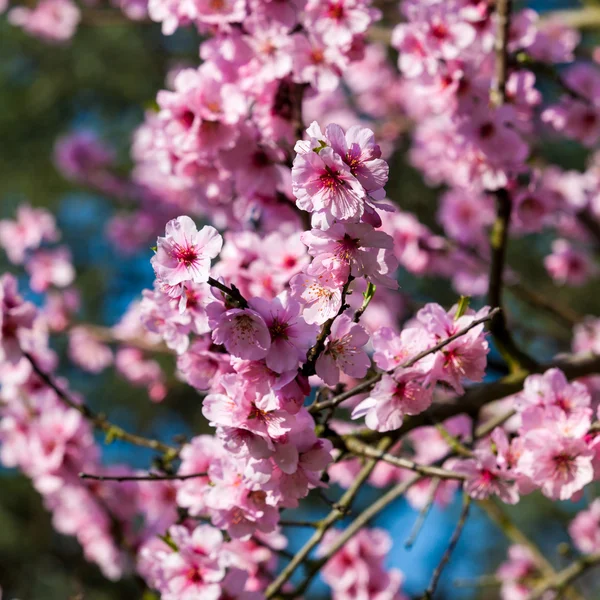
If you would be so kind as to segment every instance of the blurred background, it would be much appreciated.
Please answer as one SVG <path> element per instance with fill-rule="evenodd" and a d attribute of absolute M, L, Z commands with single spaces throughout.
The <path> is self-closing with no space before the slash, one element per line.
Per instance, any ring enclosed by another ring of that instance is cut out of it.
<path fill-rule="evenodd" d="M 72 250 L 82 297 L 81 321 L 103 325 L 114 325 L 132 299 L 152 285 L 151 249 L 126 257 L 115 252 L 103 236 L 105 224 L 112 213 L 114 200 L 74 186 L 62 178 L 52 163 L 52 150 L 57 137 L 78 128 L 89 128 L 118 149 L 122 165 L 129 165 L 130 132 L 142 121 L 144 109 L 152 105 L 170 67 L 180 63 L 198 64 L 198 37 L 190 31 L 165 38 L 156 24 L 127 22 L 117 13 L 105 22 L 84 19 L 71 44 L 49 46 L 11 26 L 0 15 L 0 218 L 13 217 L 17 205 L 24 201 L 54 211 L 65 242 Z M 106 582 L 96 567 L 85 562 L 76 542 L 53 532 L 48 515 L 27 479 L 14 471 L 0 471 L 0 584 L 8 600 L 113 600 L 137 598 L 138 590 L 132 581 Z M 65 342 L 57 335 L 55 345 L 63 359 L 59 370 L 94 408 L 101 406 L 113 421 L 139 433 L 167 440 L 177 434 L 194 435 L 206 430 L 197 393 L 174 380 L 165 403 L 151 403 L 145 390 L 131 388 L 110 369 L 95 377 L 69 366 L 64 358 Z M 381 515 L 376 523 L 387 528 L 396 542 L 388 563 L 405 571 L 405 591 L 414 594 L 424 589 L 447 544 L 461 508 L 457 502 L 444 511 L 434 508 L 412 551 L 403 548 L 417 514 L 402 500 Z M 451 562 L 442 579 L 438 598 L 454 599 L 497 599 L 497 588 L 466 586 L 465 581 L 493 571 L 505 556 L 507 542 L 485 516 L 474 510 Z M 574 290 L 554 288 L 540 261 L 548 251 L 551 240 L 539 235 L 525 237 L 510 245 L 510 264 L 542 294 L 551 294 L 581 314 L 598 314 L 598 284 Z M 556 547 L 567 539 L 565 525 L 578 507 L 573 504 L 553 504 L 534 493 L 510 512 L 517 523 L 542 546 L 557 567 L 566 564 L 568 559 L 560 556 Z M 407 138 L 393 157 L 387 195 L 435 230 L 435 201 L 438 191 L 426 187 L 419 175 L 406 163 Z M 570 347 L 570 331 L 510 297 L 508 307 L 528 328 L 516 333 L 542 360 Z M 435 301 L 448 306 L 456 302 L 456 295 L 443 280 L 420 280 L 402 271 L 400 286 L 418 302 Z M 577 144 L 547 142 L 543 151 L 554 162 L 566 168 L 584 169 L 587 154 Z M 105 448 L 105 460 L 147 467 L 150 457 L 144 450 L 116 442 Z M 578 7 L 577 3 L 546 0 L 529 4 L 543 10 Z M 327 598 L 326 588 L 316 584 L 307 598 Z M 369 489 L 358 500 L 365 506 L 380 493 Z M 302 543 L 306 532 L 294 530 L 291 550 Z M 324 506 L 307 507 L 299 519 L 312 516 Z M 584 44 L 595 44 L 597 36 L 587 31 Z M 12 270 L 0 255 L 0 273 Z M 158 361 L 169 361 L 171 357 L 157 356 Z"/>

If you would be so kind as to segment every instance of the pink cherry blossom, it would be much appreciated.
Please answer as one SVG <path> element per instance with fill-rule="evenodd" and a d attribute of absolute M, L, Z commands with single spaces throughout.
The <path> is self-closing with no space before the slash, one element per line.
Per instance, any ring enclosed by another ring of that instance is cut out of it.
<path fill-rule="evenodd" d="M 370 225 L 365 223 L 355 224 L 346 224 L 336 223 L 327 230 L 313 229 L 302 234 L 302 241 L 309 247 L 309 254 L 315 258 L 307 270 L 310 275 L 319 275 L 331 272 L 341 284 L 345 283 L 350 275 L 356 278 L 365 277 L 373 281 L 393 288 L 397 285 L 388 272 L 388 265 L 379 261 L 380 251 L 391 250 L 393 243 L 392 238 L 387 234 L 381 231 L 377 231 Z"/>
<path fill-rule="evenodd" d="M 42 292 L 46 290 L 51 286 L 62 288 L 69 286 L 73 281 L 75 277 L 75 272 L 72 262 L 71 254 L 68 248 L 62 246 L 51 250 L 40 249 L 36 251 L 26 262 L 26 269 L 30 276 L 30 285 L 32 289 L 37 292 Z"/>
<path fill-rule="evenodd" d="M 327 563 L 323 570 L 323 578 L 333 589 L 335 600 L 349 600 L 353 598 L 393 598 L 397 600 L 403 600 L 407 597 L 399 591 L 403 580 L 402 574 L 396 570 L 386 571 L 383 563 L 385 556 L 391 549 L 392 541 L 387 532 L 381 529 L 362 529 L 359 533 L 350 539 Z M 336 541 L 341 534 L 341 530 L 331 529 L 325 535 L 319 549 L 320 554 L 325 553 Z"/>
<path fill-rule="evenodd" d="M 253 309 L 231 309 L 223 312 L 212 332 L 213 341 L 217 344 L 223 344 L 230 354 L 243 359 L 256 360 L 266 357 L 271 345 L 271 335 L 268 327 L 261 315 Z"/>
<path fill-rule="evenodd" d="M 560 285 L 570 285 L 579 286 L 585 284 L 593 273 L 595 269 L 591 263 L 587 254 L 577 249 L 568 241 L 564 239 L 556 239 L 552 245 L 552 253 L 545 258 L 544 264 L 551 277 Z"/>
<path fill-rule="evenodd" d="M 303 210 L 322 215 L 324 224 L 331 225 L 334 219 L 357 222 L 362 216 L 365 210 L 364 205 L 365 190 L 338 154 L 331 147 L 326 147 L 317 152 L 310 151 L 296 156 L 292 172 L 294 191 L 298 207 Z"/>
<path fill-rule="evenodd" d="M 576 546 L 582 553 L 589 554 L 600 551 L 600 500 L 596 499 L 591 503 L 587 509 L 578 513 L 569 526 L 569 533 Z"/>
<path fill-rule="evenodd" d="M 323 2 L 316 0 L 308 0 L 306 7 L 306 24 L 329 42 L 330 45 L 339 46 L 347 46 L 351 43 L 353 35 L 365 33 L 371 22 L 378 18 L 379 14 L 377 10 L 370 8 L 364 0 L 330 0 Z"/>
<path fill-rule="evenodd" d="M 304 303 L 304 307 L 302 315 L 307 323 L 320 325 L 337 315 L 341 307 L 342 287 L 332 275 L 328 273 L 313 277 L 302 275 L 298 275 L 291 280 L 290 285 L 293 297 L 300 299 Z"/>
<path fill-rule="evenodd" d="M 12 24 L 23 28 L 28 34 L 42 39 L 48 42 L 63 43 L 70 39 L 75 33 L 81 17 L 79 9 L 71 0 L 42 0 L 32 9 L 19 6 L 10 10 L 7 17 Z"/>
<path fill-rule="evenodd" d="M 168 222 L 166 228 L 166 236 L 158 238 L 156 254 L 151 261 L 158 280 L 172 287 L 187 281 L 202 283 L 208 281 L 210 269 L 210 261 L 219 254 L 223 242 L 221 237 L 213 227 L 207 226 L 198 231 L 192 219 L 186 216 L 182 216 Z"/>
<path fill-rule="evenodd" d="M 343 314 L 336 318 L 331 327 L 330 335 L 326 343 L 325 348 L 316 361 L 316 372 L 328 386 L 338 384 L 340 370 L 350 376 L 360 378 L 365 377 L 371 361 L 362 347 L 368 342 L 369 337 L 366 331 L 359 325 L 354 323 L 347 315 Z"/>
<path fill-rule="evenodd" d="M 257 297 L 251 301 L 252 308 L 262 316 L 269 330 L 271 342 L 268 352 L 265 358 L 266 363 L 269 368 L 279 373 L 296 369 L 299 363 L 305 360 L 308 351 L 316 340 L 317 327 L 313 325 L 308 325 L 300 315 L 301 311 L 301 305 L 290 297 L 286 292 L 269 302 Z"/>
<path fill-rule="evenodd" d="M 21 357 L 21 341 L 25 331 L 32 329 L 36 315 L 36 310 L 32 303 L 24 302 L 18 293 L 16 280 L 12 275 L 6 274 L 0 278 L 0 358 L 11 363 L 17 363 Z"/>
<path fill-rule="evenodd" d="M 23 264 L 27 250 L 36 250 L 44 241 L 49 242 L 56 241 L 59 237 L 54 218 L 49 212 L 40 208 L 33 208 L 26 204 L 21 204 L 17 209 L 16 221 L 5 219 L 0 221 L 0 244 L 5 251 L 10 261 L 16 264 Z"/>
<path fill-rule="evenodd" d="M 520 472 L 528 477 L 541 488 L 543 494 L 552 499 L 566 500 L 572 497 L 574 493 L 580 490 L 588 483 L 592 481 L 594 475 L 592 464 L 593 453 L 587 446 L 583 440 L 562 436 L 554 432 L 541 429 L 534 429 L 524 436 L 523 450 L 518 462 L 518 468 Z"/>
<path fill-rule="evenodd" d="M 485 499 L 493 495 L 498 496 L 504 503 L 515 504 L 519 501 L 519 495 L 511 473 L 500 465 L 495 455 L 487 449 L 476 450 L 474 458 L 457 461 L 452 463 L 452 469 L 467 476 L 464 486 L 465 492 L 475 499 Z"/>
<path fill-rule="evenodd" d="M 101 343 L 94 338 L 93 334 L 84 327 L 75 327 L 69 331 L 69 354 L 72 361 L 83 369 L 92 373 L 99 373 L 112 364 L 113 360 L 113 354 L 109 347 Z"/>
<path fill-rule="evenodd" d="M 356 419 L 365 416 L 365 423 L 371 429 L 384 432 L 399 429 L 405 415 L 413 415 L 421 413 L 430 406 L 432 398 L 432 388 L 427 382 L 422 372 L 416 370 L 398 369 L 391 375 L 384 375 L 367 398 L 355 407 L 352 413 L 352 418 Z"/>

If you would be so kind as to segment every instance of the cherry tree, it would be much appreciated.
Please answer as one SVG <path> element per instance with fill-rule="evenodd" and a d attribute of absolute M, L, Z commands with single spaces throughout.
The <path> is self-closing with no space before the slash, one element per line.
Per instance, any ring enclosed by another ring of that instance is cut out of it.
<path fill-rule="evenodd" d="M 78 319 L 78 273 L 51 212 L 23 203 L 12 217 L 0 221 L 0 245 L 14 268 L 0 277 L 0 460 L 28 476 L 61 534 L 76 537 L 86 557 L 110 580 L 136 575 L 152 596 L 166 600 L 249 600 L 310 597 L 311 584 L 319 574 L 335 599 L 403 600 L 405 575 L 384 565 L 397 539 L 371 521 L 404 496 L 425 520 L 430 507 L 462 498 L 462 512 L 421 600 L 432 600 L 475 503 L 504 531 L 512 546 L 492 577 L 504 600 L 582 598 L 578 578 L 600 564 L 600 501 L 585 502 L 567 527 L 573 546 L 569 564 L 559 568 L 508 518 L 505 508 L 536 492 L 555 502 L 586 499 L 600 475 L 600 321 L 539 292 L 506 260 L 509 244 L 551 239 L 542 267 L 557 286 L 577 287 L 596 278 L 600 233 L 600 167 L 595 149 L 600 140 L 600 52 L 582 46 L 577 26 L 596 12 L 540 14 L 506 0 L 403 0 L 395 6 L 373 0 L 114 0 L 98 9 L 69 0 L 40 0 L 34 5 L 0 4 L 9 23 L 48 44 L 67 44 L 85 16 L 99 10 L 125 20 L 159 23 L 165 37 L 184 27 L 199 34 L 199 64 L 174 67 L 131 139 L 132 170 L 125 172 L 109 142 L 88 131 L 67 132 L 55 142 L 54 162 L 66 179 L 129 204 L 116 210 L 105 234 L 122 254 L 145 251 L 155 276 L 153 289 L 143 290 L 114 327 L 104 328 Z M 94 411 L 64 376 L 53 340 L 66 337 L 68 359 L 91 377 L 111 368 L 131 386 L 145 388 L 151 402 L 167 402 L 172 374 L 198 393 L 198 406 L 212 432 L 185 439 L 152 439 L 121 427 L 109 415 Z M 386 193 L 392 156 L 404 143 L 411 163 L 438 194 L 435 232 Z M 508 293 L 567 328 L 571 336 L 569 351 L 546 360 L 523 337 L 519 312 L 506 309 Z M 539 147 L 550 137 L 579 144 L 589 152 L 586 171 L 567 171 L 549 161 Z M 451 307 L 410 297 L 402 287 L 404 274 L 445 280 L 457 300 Z M 152 450 L 155 459 L 143 470 L 103 460 L 103 449 L 115 439 Z M 307 527 L 312 534 L 300 549 L 290 553 L 284 528 Z M 322 512 L 314 521 L 293 520 L 293 510 L 315 500 Z M 356 512 L 357 494 L 370 485 L 376 500 Z M 168 373 L 158 354 L 171 355 L 175 372 Z M 29 290 L 43 295 L 41 305 L 27 300 Z"/>

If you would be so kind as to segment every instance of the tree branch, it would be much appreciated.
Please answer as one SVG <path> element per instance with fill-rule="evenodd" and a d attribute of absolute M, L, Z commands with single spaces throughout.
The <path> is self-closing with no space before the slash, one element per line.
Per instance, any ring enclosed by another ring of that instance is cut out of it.
<path fill-rule="evenodd" d="M 542 582 L 535 587 L 532 593 L 529 597 L 529 600 L 538 600 L 543 597 L 547 591 L 554 591 L 561 592 L 577 578 L 583 574 L 588 570 L 600 564 L 600 552 L 595 554 L 585 555 L 576 560 L 569 566 L 550 577 L 545 578 Z"/>
<path fill-rule="evenodd" d="M 163 453 L 167 460 L 171 460 L 177 456 L 179 449 L 159 441 L 130 433 L 107 420 L 104 416 L 95 414 L 87 405 L 79 403 L 73 399 L 62 389 L 56 384 L 51 375 L 47 374 L 40 368 L 35 359 L 29 352 L 23 352 L 24 357 L 29 361 L 34 371 L 42 380 L 46 385 L 52 389 L 63 402 L 80 413 L 98 429 L 106 433 L 107 440 L 110 441 L 117 439 L 125 441 L 137 446 L 145 447 Z"/>
<path fill-rule="evenodd" d="M 326 532 L 333 524 L 344 516 L 348 511 L 356 495 L 362 486 L 367 480 L 377 463 L 377 459 L 370 459 L 361 470 L 353 484 L 345 493 L 329 514 L 320 523 L 318 527 L 311 537 L 272 583 L 267 588 L 265 592 L 265 597 L 269 599 L 274 597 L 293 574 L 299 565 L 303 563 L 307 558 L 312 550 L 320 543 Z M 382 440 L 378 448 L 381 452 L 386 450 L 391 446 L 391 441 L 388 437 L 387 439 Z"/>
<path fill-rule="evenodd" d="M 459 540 L 468 516 L 471 504 L 471 498 L 467 494 L 463 494 L 463 507 L 456 527 L 453 533 L 448 546 L 434 572 L 430 583 L 426 591 L 422 597 L 423 600 L 431 600 L 433 597 L 443 570 L 450 559 L 453 552 Z"/>
<path fill-rule="evenodd" d="M 116 476 L 97 474 L 93 474 L 81 472 L 78 477 L 85 480 L 108 481 L 124 482 L 129 481 L 157 481 L 180 480 L 184 480 L 202 477 L 206 477 L 207 473 L 179 474 L 156 474 L 150 473 L 146 475 L 132 475 Z"/>

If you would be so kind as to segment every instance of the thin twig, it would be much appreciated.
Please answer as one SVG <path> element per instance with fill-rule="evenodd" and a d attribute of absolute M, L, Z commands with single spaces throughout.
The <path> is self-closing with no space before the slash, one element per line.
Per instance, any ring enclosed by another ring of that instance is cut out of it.
<path fill-rule="evenodd" d="M 437 478 L 432 479 L 428 498 L 425 504 L 420 511 L 413 527 L 405 544 L 405 549 L 411 549 L 416 541 L 420 532 L 433 505 L 434 501 L 442 480 L 436 477 Z"/>
<path fill-rule="evenodd" d="M 350 437 L 344 437 L 343 441 L 348 451 L 355 455 L 378 459 L 403 469 L 406 469 L 427 477 L 434 477 L 447 480 L 457 480 L 461 481 L 467 479 L 466 475 L 434 466 L 420 464 L 406 458 L 398 457 L 368 445 L 356 438 Z"/>
<path fill-rule="evenodd" d="M 195 478 L 204 477 L 208 476 L 206 472 L 180 475 L 181 474 L 156 474 L 150 473 L 146 475 L 132 475 L 116 476 L 97 474 L 93 474 L 81 472 L 79 474 L 79 478 L 99 481 L 114 481 L 118 482 L 135 481 L 157 481 L 180 480 L 185 480 Z"/>
<path fill-rule="evenodd" d="M 443 571 L 446 565 L 449 561 L 454 550 L 459 540 L 468 516 L 471 504 L 471 498 L 467 494 L 463 494 L 463 507 L 458 522 L 447 547 L 438 565 L 433 573 L 431 581 L 427 589 L 422 598 L 424 600 L 430 600 L 432 599 Z"/>
<path fill-rule="evenodd" d="M 215 279 L 210 276 L 207 281 L 209 285 L 218 289 L 232 300 L 241 308 L 248 308 L 248 303 L 247 301 L 240 292 L 235 286 L 229 287 Z"/>
<path fill-rule="evenodd" d="M 553 576 L 546 578 L 536 586 L 529 597 L 529 600 L 538 600 L 543 597 L 546 592 L 551 591 L 561 592 L 577 578 L 590 569 L 600 564 L 600 552 L 595 554 L 585 555 L 580 557 L 564 569 L 560 571 Z"/>
<path fill-rule="evenodd" d="M 321 541 L 325 534 L 332 525 L 346 514 L 359 490 L 367 480 L 377 463 L 377 459 L 370 459 L 360 471 L 351 487 L 347 490 L 335 507 L 321 522 L 319 526 L 308 541 L 304 545 L 296 554 L 290 562 L 267 588 L 264 595 L 268 599 L 273 598 L 290 578 L 298 567 L 307 559 L 310 553 Z M 391 440 L 383 439 L 378 449 L 385 451 L 391 444 Z"/>
<path fill-rule="evenodd" d="M 137 446 L 149 448 L 162 453 L 167 457 L 167 460 L 171 460 L 177 456 L 179 449 L 164 443 L 157 440 L 147 438 L 126 431 L 122 428 L 110 422 L 103 416 L 95 414 L 87 405 L 76 401 L 57 385 L 52 376 L 42 370 L 33 356 L 27 352 L 23 352 L 24 357 L 29 361 L 34 371 L 43 381 L 46 385 L 52 389 L 63 402 L 80 413 L 98 429 L 105 432 L 107 440 L 110 441 L 117 439 L 125 441 Z"/>

